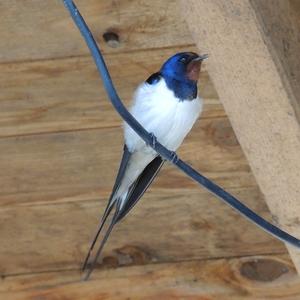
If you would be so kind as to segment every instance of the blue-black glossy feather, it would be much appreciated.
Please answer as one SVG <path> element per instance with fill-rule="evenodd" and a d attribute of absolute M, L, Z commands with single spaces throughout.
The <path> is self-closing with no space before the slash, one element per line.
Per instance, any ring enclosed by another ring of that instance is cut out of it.
<path fill-rule="evenodd" d="M 123 206 L 117 218 L 117 222 L 126 216 L 128 213 L 130 211 L 143 195 L 154 179 L 156 177 L 164 162 L 161 157 L 158 156 L 152 160 L 147 166 L 138 178 L 132 185 L 129 190 L 128 196 L 127 196 L 124 207 Z"/>
<path fill-rule="evenodd" d="M 169 58 L 163 65 L 159 73 L 163 76 L 169 89 L 172 90 L 177 98 L 182 101 L 185 100 L 194 100 L 197 96 L 197 81 L 191 80 L 187 77 L 187 67 L 190 62 L 194 59 L 198 57 L 198 54 L 191 52 L 181 52 Z"/>

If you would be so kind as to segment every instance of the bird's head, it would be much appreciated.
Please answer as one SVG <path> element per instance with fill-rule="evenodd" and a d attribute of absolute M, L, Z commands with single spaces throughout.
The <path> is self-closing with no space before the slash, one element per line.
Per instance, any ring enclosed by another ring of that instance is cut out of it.
<path fill-rule="evenodd" d="M 160 72 L 163 76 L 171 78 L 180 81 L 185 82 L 187 81 L 198 82 L 201 66 L 202 61 L 206 59 L 208 56 L 207 54 L 203 55 L 199 55 L 193 52 L 182 52 L 174 55 L 167 60 L 163 65 Z"/>

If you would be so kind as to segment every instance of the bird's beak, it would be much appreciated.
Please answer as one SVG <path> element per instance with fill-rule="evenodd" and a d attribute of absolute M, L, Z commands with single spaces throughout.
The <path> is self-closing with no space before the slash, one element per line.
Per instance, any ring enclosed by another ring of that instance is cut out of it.
<path fill-rule="evenodd" d="M 200 55 L 190 61 L 187 67 L 187 76 L 190 80 L 197 81 L 199 78 L 200 71 L 201 69 L 201 65 L 202 61 L 208 58 L 208 54 L 203 54 L 205 55 Z"/>
<path fill-rule="evenodd" d="M 192 60 L 193 61 L 202 61 L 207 59 L 208 58 L 208 54 L 202 54 L 204 55 L 200 55 Z"/>

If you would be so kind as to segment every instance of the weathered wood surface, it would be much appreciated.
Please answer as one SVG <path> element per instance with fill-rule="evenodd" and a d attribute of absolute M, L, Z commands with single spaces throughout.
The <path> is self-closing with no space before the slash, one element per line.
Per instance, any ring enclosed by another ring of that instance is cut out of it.
<path fill-rule="evenodd" d="M 0 299 L 124 299 L 252 299 L 296 299 L 299 292 L 299 282 L 287 257 L 280 254 L 286 252 L 282 244 L 249 223 L 172 167 L 167 164 L 149 191 L 128 217 L 115 229 L 103 253 L 103 260 L 93 275 L 94 280 L 86 283 L 79 282 L 79 270 L 112 186 L 122 150 L 121 121 L 108 102 L 96 70 L 85 45 L 60 1 L 37 1 L 5 0 L 0 3 L 0 141 L 0 237 L 0 273 L 3 277 L 0 287 Z M 162 61 L 176 52 L 195 49 L 186 25 L 179 21 L 176 1 L 117 1 L 80 0 L 76 1 L 102 48 L 120 95 L 127 105 L 137 85 L 160 67 Z M 272 219 L 270 215 L 207 72 L 205 63 L 200 85 L 205 104 L 202 119 L 198 121 L 179 152 L 180 156 L 206 175 L 230 191 L 267 219 Z M 119 48 L 112 49 L 102 41 L 102 34 L 110 28 L 121 36 Z M 272 253 L 279 255 L 234 259 L 229 257 L 264 255 Z"/>
<path fill-rule="evenodd" d="M 129 264 L 145 264 L 153 262 L 162 262 L 209 258 L 228 257 L 258 254 L 281 253 L 285 251 L 283 245 L 238 215 L 229 207 L 221 203 L 211 195 L 201 190 L 184 189 L 173 192 L 164 192 L 151 189 L 125 220 L 116 227 L 103 253 L 104 259 L 109 265 L 118 266 Z M 26 273 L 75 268 L 79 268 L 83 260 L 99 219 L 105 207 L 106 199 L 92 201 L 75 201 L 60 203 L 0 208 L 0 235 L 3 242 L 0 248 L 0 274 Z M 256 188 L 230 190 L 263 216 L 271 218 L 259 192 Z"/>
<path fill-rule="evenodd" d="M 77 57 L 73 58 L 17 63 L 0 64 L 0 85 L 1 89 L 0 98 L 0 137 L 16 135 L 92 128 L 109 127 L 120 125 L 120 118 L 109 102 L 94 64 L 90 57 Z M 148 78 L 150 74 L 159 70 L 162 62 L 178 51 L 194 50 L 194 47 L 178 47 L 167 49 L 151 50 L 105 55 L 106 60 L 119 93 L 128 105 L 131 101 L 133 92 L 140 83 Z M 201 94 L 205 101 L 204 111 L 202 117 L 224 116 L 224 110 L 218 99 L 218 96 L 209 78 L 204 66 L 204 71 L 201 75 Z"/>
<path fill-rule="evenodd" d="M 292 234 L 300 238 L 300 200 L 300 158 L 299 154 L 300 144 L 300 126 L 290 97 L 299 98 L 299 94 L 294 94 L 288 84 L 289 78 L 280 66 L 277 59 L 267 45 L 269 39 L 256 15 L 260 11 L 252 8 L 251 1 L 194 0 L 189 2 L 189 6 L 182 0 L 182 7 L 191 30 L 199 47 L 212 54 L 207 68 L 232 123 L 234 129 L 248 159 L 260 187 L 273 214 L 280 225 Z M 300 271 L 300 253 L 298 249 L 290 248 L 296 265 Z M 299 86 L 299 82 L 293 82 Z M 294 106 L 298 103 L 294 101 Z"/>
<path fill-rule="evenodd" d="M 273 0 L 252 0 L 251 4 L 254 6 L 256 15 L 262 25 L 260 30 L 264 32 L 263 37 L 267 37 L 264 40 L 272 54 L 277 67 L 287 77 L 284 83 L 287 87 L 293 89 L 289 99 L 293 107 L 298 118 L 298 122 L 300 122 L 300 70 L 300 62 L 299 58 L 300 48 L 300 1 L 296 0 L 287 0 L 283 1 Z"/>
<path fill-rule="evenodd" d="M 277 300 L 298 300 L 300 292 L 300 281 L 287 256 L 256 256 L 244 258 L 223 259 L 160 264 L 154 264 L 145 266 L 127 267 L 110 270 L 95 271 L 91 280 L 87 282 L 81 282 L 78 270 L 12 277 L 5 278 L 0 286 L 0 298 L 8 300 L 24 300 L 41 299 L 45 300 L 60 299 L 68 300 L 91 299 L 154 299 L 172 299 L 239 300 L 264 300 L 268 299 Z"/>
<path fill-rule="evenodd" d="M 28 202 L 35 202 L 42 203 L 51 201 L 58 202 L 80 199 L 96 199 L 101 195 L 107 197 L 112 187 L 121 156 L 123 140 L 121 127 L 37 135 L 21 136 L 0 139 L 0 168 L 6 172 L 0 172 L 0 206 L 18 205 Z M 179 154 L 196 168 L 225 187 L 236 187 L 255 186 L 256 184 L 243 154 L 227 119 L 223 118 L 202 119 L 197 123 L 180 149 Z M 199 190 L 198 186 L 173 167 L 165 167 L 157 184 L 157 188 L 173 191 L 192 188 Z"/>
<path fill-rule="evenodd" d="M 87 21 L 96 39 L 101 45 L 105 53 L 151 48 L 166 47 L 191 44 L 191 37 L 188 32 L 186 24 L 178 21 L 178 7 L 176 1 L 170 0 L 166 1 L 154 0 L 150 2 L 146 0 L 125 0 L 120 1 L 78 0 L 76 3 Z M 0 7 L 0 61 L 4 62 L 11 61 L 29 60 L 62 57 L 70 57 L 89 53 L 88 49 L 79 34 L 61 0 L 26 1 L 22 0 L 1 0 Z M 108 47 L 103 41 L 102 35 L 108 30 L 113 30 L 119 34 L 120 42 L 120 47 L 116 49 Z"/>

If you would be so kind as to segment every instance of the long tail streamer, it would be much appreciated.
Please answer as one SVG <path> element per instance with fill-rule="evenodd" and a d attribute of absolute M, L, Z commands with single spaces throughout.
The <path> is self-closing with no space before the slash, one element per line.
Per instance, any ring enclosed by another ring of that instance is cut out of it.
<path fill-rule="evenodd" d="M 153 135 L 145 130 L 139 123 L 129 112 L 123 104 L 116 91 L 102 55 L 94 39 L 92 34 L 76 6 L 72 0 L 63 0 L 65 6 L 68 10 L 72 18 L 82 35 L 92 55 L 109 98 L 114 108 L 119 114 L 139 136 L 163 158 L 178 167 L 181 171 L 204 187 L 210 192 L 226 203 L 237 211 L 242 215 L 268 233 L 280 240 L 296 247 L 300 249 L 300 240 L 277 227 L 266 220 L 257 214 L 232 195 L 210 180 L 195 170 L 176 155 L 176 153 L 169 150 L 159 143 Z"/>

